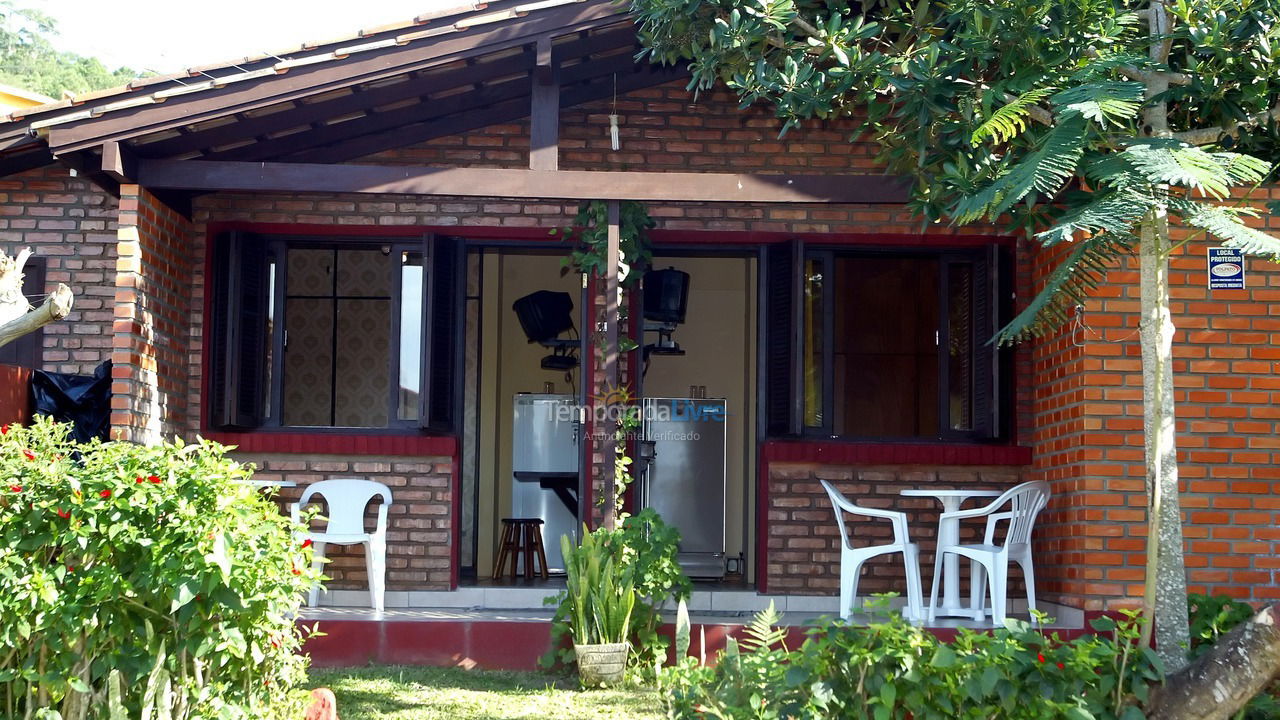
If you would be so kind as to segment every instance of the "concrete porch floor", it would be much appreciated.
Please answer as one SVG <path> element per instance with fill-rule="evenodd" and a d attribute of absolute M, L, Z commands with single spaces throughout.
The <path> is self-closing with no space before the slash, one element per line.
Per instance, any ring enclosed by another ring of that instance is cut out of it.
<path fill-rule="evenodd" d="M 550 646 L 550 624 L 554 609 L 543 605 L 543 599 L 558 594 L 560 587 L 468 587 L 449 592 L 429 591 L 387 592 L 385 612 L 372 611 L 367 591 L 335 590 L 322 595 L 320 607 L 304 609 L 300 622 L 308 626 L 317 624 L 324 635 L 308 640 L 304 650 L 312 655 L 314 665 L 332 667 L 365 665 L 370 663 L 475 667 L 522 670 L 536 669 L 538 660 Z M 753 614 L 773 602 L 788 630 L 788 644 L 795 648 L 805 639 L 805 627 L 821 616 L 835 614 L 838 602 L 836 597 L 765 595 L 746 590 L 695 589 L 689 603 L 693 637 L 692 654 L 713 657 L 729 636 L 738 636 Z M 1042 629 L 1071 638 L 1085 631 L 1083 612 L 1048 603 L 1040 606 L 1054 621 Z M 979 622 L 965 618 L 939 618 L 925 626 L 944 640 L 951 640 L 959 628 L 992 629 L 992 621 Z M 664 633 L 674 634 L 674 608 L 664 611 Z M 1012 616 L 1027 620 L 1024 601 L 1011 601 Z M 850 622 L 865 625 L 872 616 L 856 612 Z"/>

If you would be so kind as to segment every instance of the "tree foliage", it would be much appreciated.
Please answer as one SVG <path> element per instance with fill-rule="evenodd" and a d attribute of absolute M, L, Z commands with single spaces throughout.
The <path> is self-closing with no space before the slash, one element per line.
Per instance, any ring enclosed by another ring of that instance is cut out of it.
<path fill-rule="evenodd" d="M 1280 72 L 1280 0 L 652 0 L 631 0 L 645 52 L 655 62 L 689 61 L 692 88 L 705 89 L 722 82 L 738 94 L 744 106 L 760 101 L 773 106 L 786 131 L 812 119 L 845 116 L 859 121 L 855 136 L 875 141 L 886 170 L 912 180 L 911 207 L 927 222 L 994 223 L 1050 246 L 1073 243 L 1036 298 L 994 339 L 1003 345 L 1056 329 L 1121 256 L 1137 248 L 1140 260 L 1144 401 L 1147 461 L 1149 567 L 1145 604 L 1153 609 L 1161 656 L 1175 669 L 1184 662 L 1180 647 L 1189 643 L 1175 448 L 1168 262 L 1175 248 L 1204 236 L 1252 254 L 1280 261 L 1280 240 L 1248 225 L 1254 211 L 1235 198 L 1269 179 L 1280 148 Z M 1188 240 L 1171 243 L 1170 223 L 1192 231 Z"/>
<path fill-rule="evenodd" d="M 97 59 L 59 50 L 52 44 L 58 33 L 56 23 L 50 16 L 36 10 L 15 7 L 12 0 L 4 0 L 0 5 L 0 83 L 33 91 L 58 99 L 64 92 L 81 93 L 125 84 L 141 75 L 136 71 L 126 68 L 109 69 Z"/>

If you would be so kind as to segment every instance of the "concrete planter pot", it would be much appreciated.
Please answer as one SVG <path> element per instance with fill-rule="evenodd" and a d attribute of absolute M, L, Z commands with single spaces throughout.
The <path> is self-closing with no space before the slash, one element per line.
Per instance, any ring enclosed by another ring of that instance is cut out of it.
<path fill-rule="evenodd" d="M 606 687 L 620 684 L 624 678 L 629 648 L 629 643 L 621 643 L 574 645 L 579 675 L 582 684 L 587 687 Z"/>

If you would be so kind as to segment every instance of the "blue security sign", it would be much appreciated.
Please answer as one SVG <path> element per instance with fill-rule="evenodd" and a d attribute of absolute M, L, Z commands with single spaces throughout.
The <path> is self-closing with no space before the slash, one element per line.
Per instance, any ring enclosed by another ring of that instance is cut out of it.
<path fill-rule="evenodd" d="M 1210 289 L 1245 289 L 1244 255 L 1243 250 L 1220 247 L 1210 247 L 1208 251 L 1208 285 Z"/>

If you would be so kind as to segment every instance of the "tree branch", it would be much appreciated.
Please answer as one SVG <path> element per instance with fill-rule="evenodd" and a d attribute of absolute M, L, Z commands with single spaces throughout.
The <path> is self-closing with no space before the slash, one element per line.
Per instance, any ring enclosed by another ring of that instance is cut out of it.
<path fill-rule="evenodd" d="M 70 313 L 74 300 L 73 292 L 64 284 L 59 284 L 56 290 L 48 296 L 40 307 L 0 326 L 0 348 L 19 338 L 53 322 L 63 319 Z"/>
<path fill-rule="evenodd" d="M 1226 127 L 1196 129 L 1173 133 L 1172 137 L 1192 145 L 1202 145 L 1215 143 L 1226 136 L 1235 134 L 1239 131 L 1264 124 L 1270 120 L 1280 120 L 1280 103 L 1270 110 L 1258 113 Z"/>
<path fill-rule="evenodd" d="M 1188 74 L 1169 71 L 1145 71 L 1133 66 L 1116 66 L 1116 71 L 1130 80 L 1146 83 L 1157 77 L 1172 85 L 1186 86 L 1193 82 L 1193 76 Z M 1097 59 L 1101 56 L 1095 48 L 1090 47 L 1085 50 L 1086 57 Z M 1144 13 L 1144 17 L 1149 17 L 1149 13 Z"/>
<path fill-rule="evenodd" d="M 1233 715 L 1280 673 L 1280 607 L 1271 605 L 1217 640 L 1211 649 L 1186 668 L 1167 677 L 1164 686 L 1155 688 L 1147 709 L 1148 716 L 1154 720 L 1225 720 Z"/>

